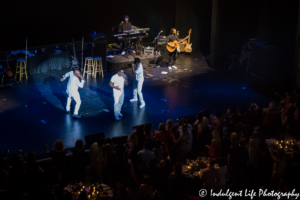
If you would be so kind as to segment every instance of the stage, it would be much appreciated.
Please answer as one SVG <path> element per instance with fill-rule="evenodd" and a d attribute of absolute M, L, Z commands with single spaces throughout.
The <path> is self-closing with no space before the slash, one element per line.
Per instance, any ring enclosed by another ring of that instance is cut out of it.
<path fill-rule="evenodd" d="M 117 73 L 118 69 L 121 68 L 126 69 L 131 67 L 131 65 L 134 61 L 134 57 L 139 58 L 140 58 L 144 69 L 148 69 L 150 67 L 148 66 L 158 65 L 162 65 L 163 63 L 163 55 L 146 55 L 142 54 L 142 55 L 133 56 L 133 55 L 124 56 L 120 55 L 115 55 L 111 58 L 108 58 L 107 61 L 107 66 L 108 72 L 113 73 Z"/>
<path fill-rule="evenodd" d="M 82 102 L 79 112 L 81 119 L 73 119 L 71 115 L 65 112 L 67 81 L 60 83 L 60 78 L 67 70 L 54 70 L 29 76 L 29 80 L 22 80 L 21 84 L 16 84 L 10 89 L 0 90 L 0 117 L 1 121 L 0 132 L 0 150 L 10 149 L 12 153 L 19 149 L 24 149 L 26 153 L 33 151 L 37 153 L 45 153 L 44 146 L 46 142 L 51 148 L 55 140 L 60 139 L 64 142 L 65 148 L 73 147 L 77 139 L 83 139 L 87 135 L 104 132 L 106 137 L 129 135 L 131 131 L 131 127 L 149 122 L 153 124 L 153 130 L 157 130 L 158 124 L 172 118 L 176 122 L 179 117 L 194 114 L 209 107 L 212 115 L 218 110 L 224 113 L 230 107 L 243 107 L 248 108 L 251 103 L 255 102 L 259 105 L 267 107 L 270 100 L 262 95 L 250 89 L 243 90 L 241 83 L 231 78 L 228 71 L 216 71 L 210 68 L 200 52 L 193 52 L 192 55 L 179 55 L 177 62 L 178 71 L 169 70 L 166 66 L 155 67 L 144 70 L 145 79 L 143 90 L 146 107 L 140 109 L 138 102 L 132 103 L 128 102 L 132 97 L 132 88 L 133 76 L 130 69 L 125 70 L 130 82 L 125 88 L 125 99 L 122 109 L 123 118 L 119 121 L 114 121 L 112 89 L 108 86 L 110 79 L 113 74 L 106 72 L 104 78 L 99 77 L 86 79 L 84 88 L 79 90 Z M 161 74 L 162 70 L 169 73 L 165 75 Z M 72 102 L 72 111 L 74 108 L 74 102 Z M 102 111 L 107 108 L 109 112 Z"/>

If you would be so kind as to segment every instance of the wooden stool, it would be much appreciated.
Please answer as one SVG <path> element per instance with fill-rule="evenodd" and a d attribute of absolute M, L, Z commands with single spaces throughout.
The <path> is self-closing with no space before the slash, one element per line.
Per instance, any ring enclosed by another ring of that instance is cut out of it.
<path fill-rule="evenodd" d="M 27 74 L 26 64 L 25 59 L 18 59 L 17 62 L 16 71 L 15 78 L 16 80 L 18 73 L 19 75 L 19 80 L 21 81 L 22 78 L 25 73 L 26 79 L 28 79 Z"/>
<path fill-rule="evenodd" d="M 94 78 L 96 78 L 97 71 L 98 73 L 99 71 L 99 76 L 101 72 L 103 78 L 103 71 L 102 58 L 100 57 L 95 57 L 94 60 Z"/>
<path fill-rule="evenodd" d="M 83 76 L 84 78 L 85 74 L 89 75 L 93 75 L 94 73 L 94 71 L 93 58 L 91 57 L 85 57 L 85 62 Z M 89 76 L 86 77 L 89 78 Z M 92 67 L 93 69 L 91 69 Z"/>

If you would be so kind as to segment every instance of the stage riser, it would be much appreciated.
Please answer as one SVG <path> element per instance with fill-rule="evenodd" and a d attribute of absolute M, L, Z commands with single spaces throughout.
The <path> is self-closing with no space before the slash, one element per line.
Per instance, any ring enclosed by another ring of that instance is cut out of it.
<path fill-rule="evenodd" d="M 119 68 L 125 69 L 130 68 L 131 68 L 131 64 L 134 62 L 134 58 L 132 56 L 128 56 L 130 57 L 124 61 L 123 57 L 122 59 L 116 59 L 122 57 L 120 56 L 115 56 L 115 58 L 107 61 L 107 71 L 111 73 L 117 73 Z M 151 64 L 162 65 L 163 63 L 163 56 L 156 56 L 155 59 L 155 64 L 154 62 L 154 58 L 152 57 L 148 58 L 137 56 L 136 57 L 140 58 L 144 69 L 145 69 L 149 68 Z"/>

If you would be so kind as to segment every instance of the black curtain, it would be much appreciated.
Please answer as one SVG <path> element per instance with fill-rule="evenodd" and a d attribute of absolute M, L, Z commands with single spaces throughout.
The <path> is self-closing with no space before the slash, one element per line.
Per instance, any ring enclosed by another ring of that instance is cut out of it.
<path fill-rule="evenodd" d="M 212 4 L 212 0 L 201 0 L 197 1 L 193 0 L 187 0 L 183 1 L 181 0 L 177 0 L 176 5 L 177 5 L 176 10 L 176 19 L 175 28 L 180 31 L 180 38 L 183 38 L 188 35 L 188 31 L 192 28 L 191 40 L 193 51 L 201 50 L 204 55 L 208 55 L 210 51 L 210 46 L 211 24 Z"/>

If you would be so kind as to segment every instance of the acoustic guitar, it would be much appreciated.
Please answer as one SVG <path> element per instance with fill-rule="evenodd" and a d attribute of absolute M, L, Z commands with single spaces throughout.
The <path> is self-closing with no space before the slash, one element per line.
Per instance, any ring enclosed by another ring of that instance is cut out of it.
<path fill-rule="evenodd" d="M 186 53 L 191 53 L 192 51 L 192 44 L 190 42 L 190 37 L 192 30 L 191 28 L 189 31 L 189 37 L 188 42 L 187 42 L 185 47 L 184 50 Z"/>
<path fill-rule="evenodd" d="M 178 45 L 183 42 L 185 40 L 189 38 L 189 36 L 187 36 L 187 37 L 179 41 L 175 40 L 176 41 L 167 43 L 166 47 L 169 52 L 174 52 L 176 48 L 180 46 Z"/>

